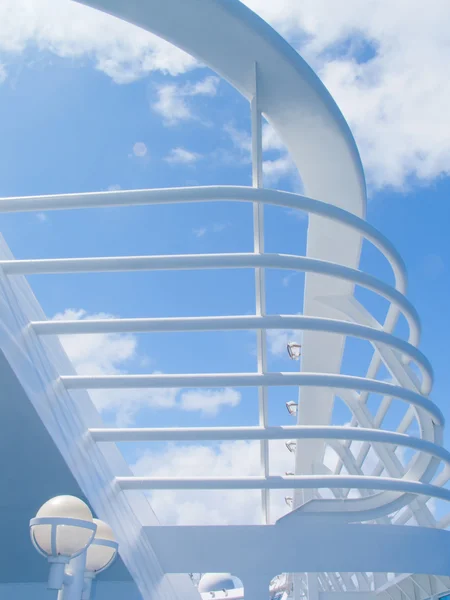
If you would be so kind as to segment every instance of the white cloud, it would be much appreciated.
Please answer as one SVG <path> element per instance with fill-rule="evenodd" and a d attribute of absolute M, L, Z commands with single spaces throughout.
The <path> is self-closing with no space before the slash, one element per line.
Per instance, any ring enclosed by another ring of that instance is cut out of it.
<path fill-rule="evenodd" d="M 178 389 L 164 388 L 162 389 L 91 390 L 90 395 L 98 410 L 112 412 L 117 426 L 126 426 L 134 423 L 138 412 L 143 408 L 166 409 L 176 408 L 185 411 L 199 411 L 208 416 L 214 416 L 225 406 L 235 406 L 240 403 L 241 394 L 230 387 L 222 390 L 202 390 L 192 389 L 179 393 Z M 133 334 L 99 334 L 60 335 L 59 338 L 77 373 L 83 375 L 105 375 L 124 374 L 134 370 L 133 365 L 150 366 L 151 358 L 139 353 L 137 336 Z M 56 315 L 52 318 L 56 320 L 107 319 L 113 316 L 103 313 L 89 315 L 84 309 L 69 309 Z"/>
<path fill-rule="evenodd" d="M 220 81 L 219 77 L 215 76 L 208 76 L 202 80 L 192 83 L 188 83 L 181 89 L 185 96 L 194 96 L 201 95 L 205 96 L 212 97 L 216 96 L 218 88 Z"/>
<path fill-rule="evenodd" d="M 188 99 L 198 95 L 211 97 L 216 96 L 220 80 L 217 76 L 208 76 L 202 80 L 194 83 L 180 84 L 173 83 L 160 85 L 156 89 L 158 98 L 156 102 L 152 104 L 153 110 L 162 116 L 166 125 L 172 126 L 184 121 L 190 120 L 195 118 Z"/>
<path fill-rule="evenodd" d="M 118 191 L 122 189 L 120 184 L 112 184 L 107 187 L 107 191 Z"/>
<path fill-rule="evenodd" d="M 282 179 L 287 176 L 295 175 L 297 172 L 297 168 L 288 154 L 282 154 L 279 158 L 272 160 L 265 160 L 263 163 L 263 170 L 265 182 L 267 186 L 275 185 Z"/>
<path fill-rule="evenodd" d="M 192 233 L 193 233 L 195 237 L 199 238 L 205 236 L 205 234 L 215 233 L 219 233 L 223 231 L 231 226 L 231 222 L 217 222 L 209 225 L 196 228 L 192 229 Z"/>
<path fill-rule="evenodd" d="M 148 152 L 148 150 L 146 144 L 142 142 L 136 142 L 133 146 L 133 154 L 137 157 L 141 158 L 146 156 Z"/>
<path fill-rule="evenodd" d="M 267 330 L 267 339 L 268 349 L 271 354 L 275 356 L 288 358 L 287 348 L 287 344 L 292 341 L 297 342 L 301 341 L 301 332 L 292 330 Z"/>
<path fill-rule="evenodd" d="M 201 155 L 197 153 L 187 150 L 181 147 L 176 147 L 171 150 L 169 154 L 165 159 L 168 163 L 175 164 L 184 164 L 191 165 L 198 161 L 201 157 Z"/>
<path fill-rule="evenodd" d="M 0 84 L 1 84 L 6 80 L 7 76 L 7 72 L 5 67 L 1 62 L 0 64 Z"/>
<path fill-rule="evenodd" d="M 149 451 L 140 457 L 132 468 L 137 476 L 165 477 L 241 477 L 261 475 L 260 448 L 259 442 L 234 441 L 215 444 L 168 444 L 163 451 L 155 452 Z M 183 490 L 175 491 L 159 490 L 151 493 L 151 504 L 162 524 L 182 524 L 186 525 L 201 524 L 260 524 L 260 491 L 191 491 Z M 284 441 L 270 441 L 270 475 L 283 475 L 293 471 L 295 455 L 287 450 Z M 292 490 L 271 490 L 271 520 L 275 521 L 289 510 L 284 500 L 285 496 L 292 496 Z M 323 465 L 334 473 L 338 462 L 338 456 L 331 446 L 326 445 Z M 371 474 L 379 459 L 371 448 L 363 466 L 363 473 Z M 363 443 L 354 441 L 351 450 L 356 457 Z M 333 498 L 332 490 L 322 489 L 319 494 L 324 498 Z M 350 489 L 349 497 L 359 497 L 359 492 Z M 348 473 L 344 466 L 342 474 Z"/>
<path fill-rule="evenodd" d="M 450 121 L 446 117 L 450 100 L 450 81 L 447 75 L 450 52 L 447 25 L 450 19 L 450 4 L 445 0 L 435 0 L 424 9 L 420 0 L 401 1 L 393 4 L 390 0 L 372 0 L 365 2 L 350 0 L 343 3 L 331 3 L 327 0 L 281 0 L 275 3 L 270 0 L 243 0 L 247 4 L 291 40 L 302 40 L 296 45 L 302 54 L 318 72 L 343 111 L 356 137 L 370 185 L 379 188 L 388 185 L 403 188 L 411 176 L 426 182 L 450 172 Z"/>
<path fill-rule="evenodd" d="M 48 220 L 48 216 L 44 213 L 43 212 L 39 212 L 35 214 L 35 215 L 38 221 L 42 222 L 46 222 Z"/>
<path fill-rule="evenodd" d="M 179 94 L 179 87 L 175 84 L 160 85 L 157 90 L 158 99 L 152 106 L 153 110 L 164 118 L 164 122 L 168 125 L 174 125 L 182 121 L 188 120 L 192 118 L 191 112 L 183 95 Z"/>
<path fill-rule="evenodd" d="M 69 335 L 60 335 L 60 340 L 78 372 L 87 375 L 102 374 L 120 372 L 119 366 L 127 361 L 135 358 L 137 345 L 136 337 L 130 334 L 109 334 Z M 67 309 L 63 313 L 59 313 L 54 316 L 54 320 L 108 319 L 111 315 L 101 313 L 90 315 L 83 309 Z"/>
<path fill-rule="evenodd" d="M 78 374 L 90 375 L 123 374 L 128 372 L 127 367 L 132 361 L 139 358 L 137 350 L 137 337 L 130 334 L 109 334 L 69 335 L 58 336 L 74 367 Z M 94 403 L 99 411 L 113 411 L 116 425 L 125 426 L 132 424 L 139 410 L 147 406 L 162 409 L 175 407 L 177 391 L 172 389 L 138 390 L 92 390 L 90 394 Z M 53 319 L 94 319 L 111 318 L 111 315 L 102 313 L 89 315 L 83 310 L 73 310 L 69 309 L 56 315 Z"/>
<path fill-rule="evenodd" d="M 230 388 L 226 388 L 222 390 L 206 390 L 202 389 L 194 390 L 189 390 L 181 394 L 180 399 L 180 405 L 183 410 L 188 411 L 200 411 L 203 415 L 211 417 L 216 416 L 221 408 L 225 406 L 234 407 L 240 403 L 241 399 L 241 393 L 236 390 Z"/>
<path fill-rule="evenodd" d="M 263 151 L 276 153 L 277 157 L 264 160 L 263 165 L 264 181 L 267 186 L 275 186 L 279 181 L 285 177 L 298 177 L 298 172 L 296 167 L 282 142 L 274 130 L 268 123 L 264 123 L 262 130 L 262 143 Z M 238 129 L 231 123 L 227 123 L 224 127 L 224 131 L 228 134 L 235 148 L 239 151 L 240 157 L 240 161 L 244 163 L 251 162 L 251 151 L 252 143 L 251 136 L 248 132 Z"/>
<path fill-rule="evenodd" d="M 163 40 L 139 28 L 101 12 L 68 0 L 3 0 L 0 4 L 0 52 L 21 53 L 28 45 L 35 44 L 39 50 L 49 51 L 59 56 L 93 61 L 96 69 L 101 70 L 118 83 L 128 83 L 157 70 L 173 75 L 181 74 L 197 65 L 196 61 L 185 53 Z"/>
<path fill-rule="evenodd" d="M 252 476 L 261 474 L 259 442 L 236 441 L 238 442 L 225 442 L 214 446 L 206 445 L 179 445 L 171 444 L 162 452 L 149 452 L 142 456 L 132 468 L 137 475 L 146 475 L 156 477 L 174 477 L 203 476 L 207 477 Z M 152 507 L 162 523 L 187 524 L 261 524 L 260 499 L 260 491 L 211 492 L 205 491 L 170 491 L 162 490 L 153 492 L 151 501 Z M 286 471 L 292 471 L 293 457 L 280 440 L 270 443 L 270 470 L 272 474 L 284 475 Z M 291 494 L 289 490 L 274 490 L 271 494 L 272 521 L 289 511 L 283 497 Z"/>
<path fill-rule="evenodd" d="M 262 129 L 262 144 L 263 150 L 273 150 L 286 151 L 285 147 L 278 135 L 273 128 L 269 123 L 264 123 Z"/>
<path fill-rule="evenodd" d="M 247 4 L 291 40 L 322 77 L 344 112 L 356 136 L 371 186 L 393 185 L 401 188 L 411 175 L 425 182 L 449 173 L 450 155 L 450 121 L 445 118 L 450 100 L 450 82 L 446 75 L 450 52 L 447 27 L 450 16 L 450 4 L 445 0 L 433 0 L 425 12 L 420 0 L 401 1 L 394 4 L 388 0 L 349 0 L 344 3 L 331 3 L 327 0 L 278 0 L 244 0 Z M 0 50 L 4 53 L 20 53 L 33 44 L 40 50 L 49 51 L 59 56 L 94 62 L 94 66 L 120 83 L 127 83 L 156 70 L 175 75 L 197 66 L 195 60 L 168 43 L 138 28 L 100 12 L 67 0 L 4 0 L 0 4 Z M 213 77 L 194 84 L 166 86 L 154 108 L 171 124 L 194 117 L 186 100 L 189 95 L 215 95 L 217 88 Z M 0 81 L 5 79 L 4 66 L 0 71 Z M 270 164 L 267 169 L 274 171 L 275 167 Z"/>
<path fill-rule="evenodd" d="M 220 223 L 214 223 L 211 227 L 212 232 L 217 233 L 218 233 L 224 230 L 230 226 L 230 223 L 228 222 L 224 222 Z"/>
<path fill-rule="evenodd" d="M 207 228 L 205 227 L 200 227 L 202 228 L 197 228 L 192 230 L 192 234 L 193 233 L 195 237 L 199 238 L 204 236 L 206 234 L 207 230 Z"/>
<path fill-rule="evenodd" d="M 283 287 L 289 287 L 290 284 L 292 280 L 296 278 L 299 274 L 298 272 L 291 272 L 283 277 L 282 279 L 282 283 Z"/>
<path fill-rule="evenodd" d="M 252 146 L 251 135 L 246 131 L 241 130 L 235 127 L 233 123 L 226 123 L 223 128 L 224 132 L 230 137 L 232 143 L 244 156 L 247 162 L 250 162 L 251 158 L 251 152 Z"/>

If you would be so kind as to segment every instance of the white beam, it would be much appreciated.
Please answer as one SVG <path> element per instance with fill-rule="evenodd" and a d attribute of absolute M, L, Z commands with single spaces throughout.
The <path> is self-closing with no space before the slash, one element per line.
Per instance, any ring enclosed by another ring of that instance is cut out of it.
<path fill-rule="evenodd" d="M 417 348 L 401 339 L 383 331 L 363 325 L 346 321 L 301 315 L 292 316 L 272 315 L 266 316 L 256 315 L 248 316 L 194 317 L 149 319 L 145 318 L 60 321 L 61 320 L 32 322 L 31 325 L 37 333 L 58 334 L 121 332 L 146 332 L 236 330 L 279 329 L 289 328 L 305 331 L 315 331 L 347 335 L 367 340 L 375 344 L 377 341 L 401 352 L 416 363 L 421 370 L 423 376 L 422 393 L 427 394 L 431 388 L 433 374 L 431 366 L 427 358 Z"/>
<path fill-rule="evenodd" d="M 116 477 L 115 482 L 124 490 L 153 490 L 157 489 L 178 490 L 251 490 L 274 489 L 327 489 L 334 488 L 370 489 L 372 490 L 401 492 L 422 495 L 427 495 L 450 502 L 450 491 L 433 485 L 420 482 L 381 477 L 361 476 L 341 476 L 296 475 L 287 477 L 277 476 L 263 477 L 259 476 L 243 477 L 212 477 L 208 478 L 198 477 L 175 478 L 165 477 Z M 346 516 L 351 521 L 351 515 Z"/>
<path fill-rule="evenodd" d="M 393 444 L 414 449 L 437 457 L 450 465 L 450 453 L 444 448 L 426 440 L 394 432 L 383 430 L 364 428 L 352 428 L 340 426 L 280 426 L 260 427 L 229 427 L 165 428 L 94 428 L 89 430 L 95 441 L 100 442 L 177 441 L 212 441 L 235 440 L 272 440 L 289 439 L 294 436 L 298 439 L 317 439 L 366 441 L 379 444 Z M 361 471 L 360 475 L 365 476 Z"/>
<path fill-rule="evenodd" d="M 436 423 L 442 425 L 444 421 L 443 415 L 437 406 L 427 398 L 410 390 L 385 382 L 347 375 L 304 373 L 281 373 L 271 372 L 264 374 L 253 373 L 183 374 L 168 375 L 160 374 L 120 375 L 66 375 L 59 378 L 67 389 L 123 389 L 146 388 L 172 388 L 201 387 L 257 387 L 261 385 L 272 386 L 297 386 L 324 387 L 340 389 L 361 390 L 388 395 L 404 400 L 427 411 L 433 418 Z"/>
<path fill-rule="evenodd" d="M 305 211 L 341 223 L 363 235 L 379 249 L 391 264 L 399 291 L 406 293 L 406 272 L 404 262 L 392 244 L 370 224 L 363 219 L 332 204 L 292 193 L 262 188 L 231 186 L 210 186 L 208 187 L 171 188 L 103 192 L 4 198 L 0 199 L 0 212 L 13 212 L 59 210 L 121 206 L 194 202 L 235 201 L 257 202 Z"/>
<path fill-rule="evenodd" d="M 254 84 L 255 88 L 251 103 L 252 139 L 252 178 L 253 188 L 263 188 L 262 157 L 262 120 L 258 97 L 258 68 L 255 62 Z M 253 202 L 253 229 L 254 239 L 253 250 L 255 254 L 260 255 L 264 254 L 264 206 L 258 202 Z M 266 312 L 265 270 L 259 266 L 255 271 L 255 312 L 257 316 L 264 316 Z M 259 373 L 265 373 L 267 369 L 267 347 L 266 332 L 262 329 L 258 329 L 256 333 L 257 369 Z M 268 390 L 264 387 L 259 387 L 258 394 L 259 425 L 265 428 L 268 424 Z M 263 439 L 260 444 L 260 454 L 261 470 L 264 476 L 269 476 L 269 443 Z M 270 523 L 270 492 L 263 489 L 261 494 L 262 504 L 262 513 L 263 523 Z"/>

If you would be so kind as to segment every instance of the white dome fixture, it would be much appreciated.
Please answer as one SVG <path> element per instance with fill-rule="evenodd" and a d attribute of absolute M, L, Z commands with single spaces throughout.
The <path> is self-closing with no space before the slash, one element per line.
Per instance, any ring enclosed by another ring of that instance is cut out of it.
<path fill-rule="evenodd" d="M 90 509 L 81 499 L 71 496 L 58 496 L 47 501 L 39 510 L 35 518 L 30 521 L 30 531 L 32 542 L 39 553 L 46 557 L 51 565 L 48 585 L 50 589 L 61 589 L 63 583 L 65 564 L 85 551 L 94 538 L 96 529 Z"/>
<path fill-rule="evenodd" d="M 90 508 L 80 499 L 73 496 L 63 495 L 48 500 L 38 511 L 36 517 L 30 520 L 30 532 L 32 543 L 40 554 L 47 558 L 50 565 L 48 588 L 55 590 L 64 590 L 64 600 L 88 600 L 90 593 L 90 583 L 95 575 L 109 566 L 113 561 L 117 553 L 118 546 L 111 529 L 107 524 L 93 518 Z"/>
<path fill-rule="evenodd" d="M 85 588 L 83 596 L 83 600 L 90 597 L 90 591 L 93 579 L 101 572 L 107 569 L 116 558 L 118 550 L 118 545 L 111 527 L 106 523 L 97 519 L 92 519 L 97 527 L 95 535 L 93 540 L 86 552 L 85 583 Z"/>
<path fill-rule="evenodd" d="M 242 587 L 242 582 L 229 573 L 206 573 L 201 579 L 198 586 L 198 591 L 201 593 L 208 593 L 221 592 Z"/>

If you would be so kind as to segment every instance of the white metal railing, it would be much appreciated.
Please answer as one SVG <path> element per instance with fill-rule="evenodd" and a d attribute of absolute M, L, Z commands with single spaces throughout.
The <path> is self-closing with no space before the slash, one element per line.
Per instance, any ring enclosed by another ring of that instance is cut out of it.
<path fill-rule="evenodd" d="M 447 453 L 440 448 L 443 420 L 441 413 L 426 397 L 432 387 L 432 370 L 427 360 L 417 348 L 420 326 L 416 311 L 405 297 L 406 278 L 403 263 L 392 245 L 365 221 L 335 206 L 298 195 L 259 188 L 227 187 L 191 188 L 108 192 L 0 200 L 0 210 L 9 211 L 35 210 L 55 210 L 126 205 L 206 201 L 249 201 L 259 208 L 254 214 L 255 244 L 253 253 L 194 255 L 112 257 L 0 261 L 0 266 L 7 275 L 24 274 L 181 269 L 252 268 L 256 274 L 256 314 L 251 316 L 112 319 L 77 321 L 32 321 L 30 326 L 37 335 L 62 335 L 102 333 L 189 331 L 252 330 L 258 332 L 258 367 L 256 373 L 224 373 L 210 374 L 61 376 L 61 381 L 67 389 L 157 388 L 251 386 L 260 389 L 260 427 L 243 432 L 238 429 L 194 432 L 201 439 L 212 434 L 214 439 L 254 439 L 260 441 L 263 476 L 255 478 L 153 480 L 149 478 L 117 479 L 122 488 L 136 487 L 154 489 L 160 486 L 213 489 L 231 488 L 284 489 L 334 487 L 362 490 L 385 490 L 447 498 L 447 492 L 435 489 L 429 482 L 431 457 L 447 461 Z M 309 257 L 264 253 L 261 208 L 265 203 L 303 210 L 326 217 L 356 230 L 381 250 L 392 266 L 396 283 L 395 288 L 370 275 L 349 267 Z M 297 270 L 341 278 L 370 290 L 389 300 L 391 304 L 384 328 L 343 320 L 297 315 L 265 315 L 263 270 L 268 268 Z M 265 332 L 271 329 L 284 329 L 333 333 L 368 340 L 374 347 L 374 356 L 366 378 L 327 373 L 276 373 L 267 371 Z M 366 428 L 355 416 L 353 424 L 360 427 L 341 431 L 331 428 L 283 430 L 269 427 L 267 421 L 266 393 L 269 386 L 293 386 L 323 387 L 360 394 L 359 404 L 371 393 L 383 394 L 385 399 L 374 421 Z M 336 475 L 272 477 L 268 474 L 268 443 L 270 439 L 291 439 L 344 440 Z M 417 468 L 418 458 L 408 472 L 396 477 L 374 478 L 362 473 L 361 466 L 372 444 L 391 444 L 395 447 L 406 446 L 430 457 Z M 419 368 L 421 380 L 417 391 L 401 383 L 396 385 L 376 380 L 375 375 L 381 360 L 380 347 L 393 352 L 404 366 L 412 360 Z M 404 400 L 413 407 L 399 429 L 405 431 L 416 415 L 428 437 L 417 441 L 404 433 L 380 432 L 376 428 L 387 411 L 392 398 Z M 102 435 L 117 440 L 158 439 L 156 432 L 149 430 L 131 430 L 126 434 L 120 430 L 91 431 L 97 440 Z M 344 453 L 356 439 L 363 442 L 350 476 L 338 475 L 349 455 Z M 399 339 L 392 332 L 399 314 L 404 314 L 409 326 L 409 342 Z M 269 519 L 268 495 L 262 495 L 266 523 Z M 193 433 L 172 431 L 175 441 Z"/>
<path fill-rule="evenodd" d="M 61 375 L 60 382 L 67 391 L 84 389 L 254 387 L 259 388 L 259 425 L 254 427 L 140 428 L 90 428 L 89 433 L 94 443 L 117 442 L 254 440 L 260 443 L 262 476 L 244 477 L 179 477 L 175 478 L 119 476 L 114 481 L 119 490 L 261 490 L 263 522 L 270 523 L 270 490 L 311 490 L 313 500 L 299 508 L 306 513 L 326 511 L 334 517 L 349 520 L 377 520 L 382 523 L 391 522 L 390 514 L 401 507 L 405 509 L 391 520 L 397 524 L 406 523 L 413 514 L 422 525 L 439 526 L 426 505 L 430 497 L 450 502 L 450 492 L 444 487 L 450 476 L 450 454 L 441 447 L 444 421 L 441 411 L 427 397 L 431 389 L 433 376 L 429 362 L 417 348 L 420 337 L 420 324 L 417 312 L 405 296 L 406 274 L 402 260 L 390 243 L 365 221 L 335 206 L 298 195 L 271 190 L 229 186 L 219 187 L 108 192 L 0 200 L 0 211 L 51 210 L 180 202 L 241 201 L 254 203 L 255 251 L 248 253 L 34 259 L 0 261 L 0 268 L 6 276 L 99 272 L 219 269 L 254 269 L 256 280 L 255 314 L 238 316 L 72 320 L 32 320 L 28 326 L 36 336 L 79 335 L 106 333 L 134 333 L 253 330 L 258 334 L 257 371 L 248 373 L 139 374 L 90 376 Z M 320 215 L 355 230 L 381 251 L 391 266 L 395 280 L 394 287 L 371 275 L 345 265 L 306 256 L 264 253 L 261 209 L 266 204 L 298 209 Z M 390 302 L 385 322 L 381 325 L 368 317 L 350 312 L 340 319 L 300 315 L 266 315 L 264 302 L 265 288 L 264 273 L 265 269 L 283 269 L 321 275 L 337 280 L 341 279 L 371 291 Z M 321 332 L 366 340 L 373 345 L 373 356 L 365 377 L 327 373 L 279 373 L 268 371 L 265 343 L 266 331 L 279 329 Z M 272 427 L 267 421 L 267 388 L 286 386 L 328 388 L 341 397 L 353 413 L 351 427 L 325 426 Z M 294 451 L 301 440 L 322 440 L 337 452 L 338 462 L 334 473 L 269 475 L 269 444 L 271 440 L 289 440 Z M 379 429 L 395 398 L 410 406 L 395 432 Z M 404 315 L 409 329 L 407 341 L 393 334 L 399 315 Z M 409 464 L 401 465 L 395 452 L 397 448 L 408 448 L 415 453 Z M 383 400 L 372 416 L 365 406 L 370 394 L 380 394 Z M 339 581 L 322 574 L 318 580 L 322 590 L 339 588 Z M 376 452 L 377 463 L 371 474 L 364 472 L 364 463 L 371 448 Z M 392 373 L 393 382 L 380 381 L 376 377 L 381 363 Z M 361 498 L 369 503 L 357 511 L 350 490 L 358 490 Z M 420 438 L 406 433 L 415 418 L 419 424 Z M 357 574 L 359 589 L 372 585 L 366 574 Z M 320 490 L 331 490 L 335 499 L 321 499 Z M 360 443 L 356 456 L 350 451 L 354 443 Z M 412 361 L 418 369 L 417 377 L 408 366 Z M 450 518 L 443 518 L 440 525 L 447 526 Z"/>

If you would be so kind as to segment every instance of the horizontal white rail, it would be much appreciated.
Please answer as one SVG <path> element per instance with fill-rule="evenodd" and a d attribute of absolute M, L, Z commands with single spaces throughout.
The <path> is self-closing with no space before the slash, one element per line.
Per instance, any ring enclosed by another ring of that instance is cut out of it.
<path fill-rule="evenodd" d="M 317 331 L 347 335 L 367 340 L 373 343 L 381 343 L 397 350 L 417 363 L 422 373 L 422 393 L 428 394 L 432 387 L 433 375 L 432 368 L 427 358 L 418 349 L 407 342 L 381 330 L 345 321 L 300 315 L 292 316 L 275 315 L 265 316 L 232 316 L 209 317 L 113 319 L 60 321 L 59 320 L 34 322 L 30 323 L 37 334 L 79 334 L 139 332 L 189 332 L 234 330 L 289 329 L 303 331 Z"/>
<path fill-rule="evenodd" d="M 345 440 L 390 444 L 409 448 L 432 455 L 450 465 L 450 452 L 438 445 L 423 439 L 400 433 L 376 429 L 356 428 L 337 426 L 282 426 L 265 428 L 257 426 L 252 427 L 154 428 L 98 428 L 89 430 L 95 441 L 100 442 L 108 442 L 183 441 L 232 441 L 304 439 Z"/>
<path fill-rule="evenodd" d="M 122 389 L 145 388 L 188 388 L 257 387 L 262 385 L 270 387 L 287 386 L 322 387 L 366 391 L 393 397 L 403 400 L 423 409 L 429 413 L 437 425 L 444 425 L 444 418 L 438 407 L 426 397 L 402 387 L 381 381 L 360 377 L 336 374 L 294 373 L 281 372 L 260 374 L 256 373 L 214 374 L 182 374 L 170 375 L 162 374 L 91 376 L 72 375 L 59 377 L 67 389 Z"/>
<path fill-rule="evenodd" d="M 292 270 L 329 275 L 352 282 L 381 295 L 402 310 L 409 324 L 411 333 L 410 340 L 414 345 L 418 344 L 420 329 L 419 318 L 415 309 L 402 293 L 374 277 L 363 272 L 333 263 L 307 257 L 277 254 L 239 253 L 241 254 L 228 254 L 114 257 L 54 259 L 14 260 L 0 261 L 0 268 L 8 275 L 106 272 L 154 270 L 178 270 L 228 268 L 271 268 Z"/>
<path fill-rule="evenodd" d="M 401 279 L 400 289 L 404 293 L 406 284 L 404 263 L 392 244 L 372 226 L 363 219 L 338 207 L 331 204 L 296 194 L 263 188 L 256 188 L 244 186 L 207 186 L 205 187 L 170 188 L 100 192 L 23 197 L 12 197 L 0 199 L 0 212 L 13 212 L 59 210 L 121 206 L 221 201 L 256 202 L 300 210 L 319 215 L 344 224 L 358 231 L 383 252 L 392 265 L 396 278 Z"/>
<path fill-rule="evenodd" d="M 342 489 L 371 490 L 401 492 L 432 497 L 450 502 L 450 490 L 429 484 L 410 480 L 381 477 L 350 475 L 295 475 L 284 477 L 280 476 L 226 477 L 216 477 L 212 478 L 194 477 L 179 478 L 161 477 L 157 478 L 149 477 L 118 477 L 114 480 L 124 490 L 249 490 L 272 489 Z"/>

